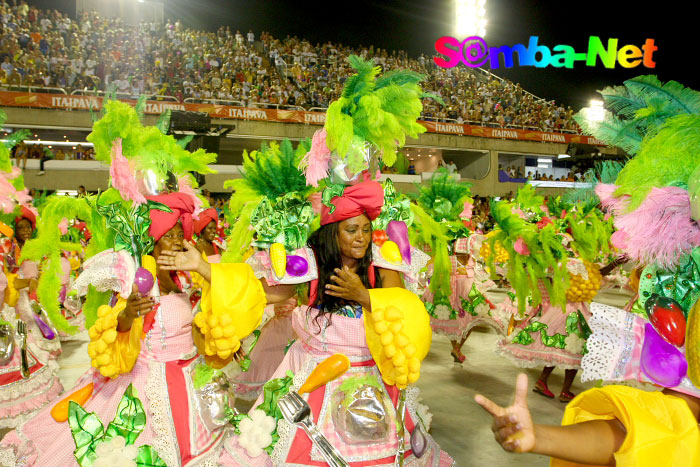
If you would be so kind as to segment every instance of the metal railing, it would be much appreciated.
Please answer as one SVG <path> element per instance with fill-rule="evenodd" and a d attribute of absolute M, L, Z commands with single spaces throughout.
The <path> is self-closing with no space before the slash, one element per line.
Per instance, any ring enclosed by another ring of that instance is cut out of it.
<path fill-rule="evenodd" d="M 141 95 L 132 93 L 112 92 L 97 90 L 75 89 L 69 94 L 74 95 L 79 95 L 103 97 L 112 97 L 112 96 L 123 99 L 127 99 L 138 100 Z M 181 102 L 177 98 L 173 96 L 150 94 L 144 94 L 147 100 L 156 101 L 165 101 L 179 103 Z"/>
<path fill-rule="evenodd" d="M 31 85 L 22 85 L 2 84 L 0 86 L 0 90 L 26 92 L 50 93 L 53 94 L 67 94 L 64 88 L 56 87 L 35 86 Z"/>
<path fill-rule="evenodd" d="M 236 100 L 220 99 L 195 98 L 194 98 L 186 98 L 182 101 L 185 103 L 202 103 L 200 104 L 210 103 L 216 105 L 225 105 L 245 107 L 244 102 Z"/>

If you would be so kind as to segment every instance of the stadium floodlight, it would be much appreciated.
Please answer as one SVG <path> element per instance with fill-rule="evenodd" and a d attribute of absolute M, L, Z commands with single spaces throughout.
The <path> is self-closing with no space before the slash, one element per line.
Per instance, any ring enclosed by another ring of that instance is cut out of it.
<path fill-rule="evenodd" d="M 486 0 L 455 0 L 455 34 L 458 39 L 464 39 L 471 36 L 485 37 L 487 21 L 486 18 Z"/>
<path fill-rule="evenodd" d="M 599 122 L 604 120 L 605 116 L 605 112 L 604 105 L 603 101 L 596 99 L 592 99 L 585 113 L 585 117 L 589 120 Z"/>
<path fill-rule="evenodd" d="M 567 154 L 560 154 L 556 157 L 559 159 L 563 159 L 570 158 L 571 156 Z"/>

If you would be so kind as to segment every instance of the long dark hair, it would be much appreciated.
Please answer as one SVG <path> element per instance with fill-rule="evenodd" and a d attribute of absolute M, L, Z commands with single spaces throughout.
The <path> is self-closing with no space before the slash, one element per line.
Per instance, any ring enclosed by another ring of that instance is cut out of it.
<path fill-rule="evenodd" d="M 308 244 L 313 250 L 317 261 L 318 275 L 318 285 L 316 297 L 313 303 L 309 303 L 309 307 L 315 307 L 319 309 L 317 320 L 327 314 L 331 314 L 348 304 L 352 305 L 356 303 L 325 294 L 325 285 L 333 283 L 330 278 L 334 273 L 334 268 L 342 268 L 342 259 L 338 242 L 339 221 L 322 226 L 309 237 Z M 379 274 L 375 274 L 375 283 L 371 285 L 369 279 L 369 271 L 372 260 L 372 246 L 370 242 L 364 257 L 359 260 L 356 273 L 362 281 L 363 285 L 367 288 L 381 287 L 381 279 Z"/>

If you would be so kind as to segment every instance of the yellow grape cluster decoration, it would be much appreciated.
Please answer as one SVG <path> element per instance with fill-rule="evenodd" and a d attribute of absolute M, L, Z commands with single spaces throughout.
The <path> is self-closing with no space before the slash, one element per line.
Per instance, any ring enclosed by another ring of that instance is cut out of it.
<path fill-rule="evenodd" d="M 420 361 L 416 354 L 417 350 L 415 345 L 411 343 L 407 335 L 403 332 L 404 324 L 404 319 L 402 311 L 393 305 L 370 312 L 374 323 L 374 329 L 380 337 L 380 341 L 384 352 L 383 361 L 379 363 L 383 379 L 388 385 L 395 385 L 400 388 L 405 388 L 407 384 L 416 382 L 420 375 Z"/>
<path fill-rule="evenodd" d="M 495 256 L 494 261 L 497 263 L 504 263 L 508 262 L 509 258 L 509 254 L 507 250 L 503 247 L 500 241 L 496 241 L 494 244 Z M 491 250 L 491 246 L 488 238 L 492 236 L 492 233 L 487 235 L 487 240 L 484 241 L 480 249 L 480 254 L 484 261 L 488 261 L 492 253 Z"/>
<path fill-rule="evenodd" d="M 588 273 L 588 280 L 584 280 L 583 276 L 577 275 L 570 275 L 570 286 L 566 293 L 567 300 L 571 302 L 590 302 L 597 294 L 600 288 L 602 279 L 602 275 L 600 274 L 598 265 L 585 260 L 583 261 Z"/>
<path fill-rule="evenodd" d="M 94 324 L 89 330 L 89 334 L 91 342 L 88 345 L 88 353 L 91 359 L 92 366 L 98 369 L 103 376 L 111 378 L 116 376 L 119 372 L 119 367 L 114 363 L 113 354 L 113 345 L 117 337 L 117 321 L 119 313 L 124 306 L 113 308 L 107 305 L 101 305 L 97 311 L 98 317 Z"/>
<path fill-rule="evenodd" d="M 240 340 L 236 333 L 236 329 L 233 323 L 233 319 L 227 314 L 214 314 L 211 309 L 209 312 L 201 312 L 196 315 L 194 319 L 194 323 L 199 329 L 204 336 L 204 349 L 206 356 L 214 357 L 215 356 L 223 359 L 227 359 L 240 348 Z"/>

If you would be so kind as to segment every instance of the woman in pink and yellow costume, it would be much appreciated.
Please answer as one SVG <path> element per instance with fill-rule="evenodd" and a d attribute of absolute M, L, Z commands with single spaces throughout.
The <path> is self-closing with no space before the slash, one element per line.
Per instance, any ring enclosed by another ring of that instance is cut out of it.
<path fill-rule="evenodd" d="M 700 271 L 696 260 L 700 243 L 698 189 L 700 112 L 690 104 L 697 101 L 699 94 L 674 82 L 663 84 L 653 76 L 643 76 L 626 81 L 623 85 L 602 91 L 608 109 L 618 114 L 602 123 L 588 119 L 585 109 L 577 118 L 585 130 L 604 140 L 622 145 L 633 155 L 612 185 L 600 185 L 595 189 L 604 207 L 613 214 L 616 229 L 612 242 L 633 262 L 645 265 L 639 285 L 639 303 L 629 311 L 595 303 L 591 305 L 589 351 L 582 361 L 582 379 L 615 383 L 627 381 L 644 385 L 646 390 L 613 384 L 589 390 L 579 395 L 568 405 L 560 427 L 535 424 L 527 407 L 526 394 L 527 378 L 521 374 L 517 383 L 515 402 L 510 407 L 501 407 L 479 395 L 476 401 L 495 417 L 492 429 L 496 439 L 507 451 L 536 453 L 550 456 L 552 466 L 605 465 L 630 466 L 700 465 L 700 301 Z M 615 104 L 621 99 L 634 104 L 622 107 Z M 659 119 L 646 120 L 657 111 Z"/>

